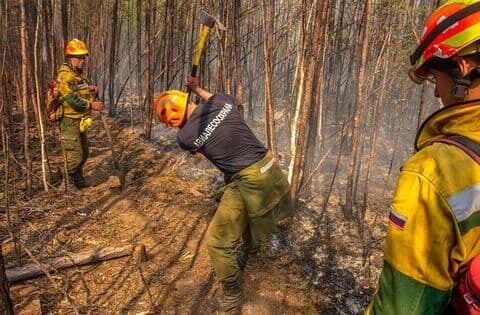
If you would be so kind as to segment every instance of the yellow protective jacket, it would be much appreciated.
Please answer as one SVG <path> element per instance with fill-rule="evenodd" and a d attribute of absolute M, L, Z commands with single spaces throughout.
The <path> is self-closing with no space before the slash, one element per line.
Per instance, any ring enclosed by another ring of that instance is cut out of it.
<path fill-rule="evenodd" d="M 60 115 L 71 118 L 78 119 L 88 116 L 90 113 L 91 104 L 94 100 L 94 96 L 89 92 L 89 83 L 87 79 L 76 73 L 68 64 L 65 63 L 61 65 L 58 71 L 58 77 L 57 79 L 58 83 L 57 88 L 61 97 L 62 105 L 59 110 L 61 111 Z"/>
<path fill-rule="evenodd" d="M 456 284 L 458 274 L 474 256 L 480 254 L 480 167 L 471 157 L 455 146 L 434 141 L 448 136 L 459 135 L 480 143 L 480 100 L 444 108 L 436 112 L 425 121 L 417 136 L 416 147 L 419 151 L 404 164 L 400 173 L 392 203 L 384 252 L 384 264 L 380 277 L 378 287 L 365 313 L 391 315 L 442 314 L 449 303 L 452 289 Z"/>

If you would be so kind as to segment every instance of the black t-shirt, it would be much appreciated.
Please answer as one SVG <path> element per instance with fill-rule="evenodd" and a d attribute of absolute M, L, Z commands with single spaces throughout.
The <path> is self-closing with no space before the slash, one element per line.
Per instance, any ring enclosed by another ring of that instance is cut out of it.
<path fill-rule="evenodd" d="M 244 120 L 234 104 L 234 100 L 231 95 L 216 93 L 205 102 L 201 102 L 195 109 L 182 129 L 178 132 L 177 137 L 180 147 L 193 153 L 200 152 L 218 168 L 227 175 L 232 175 L 262 159 L 267 150 L 264 146 L 255 136 Z"/>

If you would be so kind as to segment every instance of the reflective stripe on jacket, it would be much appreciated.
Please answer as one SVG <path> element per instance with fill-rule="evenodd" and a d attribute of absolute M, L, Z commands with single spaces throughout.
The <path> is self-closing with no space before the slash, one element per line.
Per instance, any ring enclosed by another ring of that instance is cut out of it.
<path fill-rule="evenodd" d="M 461 135 L 480 144 L 480 102 L 472 102 L 441 109 L 428 118 L 423 125 L 416 140 L 416 147 L 419 151 L 403 165 L 398 180 L 389 216 L 389 223 L 384 251 L 384 265 L 380 277 L 378 287 L 365 313 L 370 314 L 409 314 L 442 314 L 449 302 L 452 289 L 455 285 L 459 271 L 475 256 L 480 253 L 480 166 L 470 157 L 460 149 L 451 145 L 433 142 L 438 139 L 453 135 Z"/>

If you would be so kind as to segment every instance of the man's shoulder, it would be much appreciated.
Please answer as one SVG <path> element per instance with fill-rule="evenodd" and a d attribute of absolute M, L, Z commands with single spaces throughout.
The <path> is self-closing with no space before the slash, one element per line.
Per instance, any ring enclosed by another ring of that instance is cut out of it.
<path fill-rule="evenodd" d="M 421 176 L 426 178 L 435 185 L 442 188 L 446 195 L 450 195 L 461 187 L 466 187 L 475 183 L 480 182 L 480 167 L 473 159 L 460 149 L 451 145 L 443 143 L 434 143 L 419 151 L 407 160 L 402 167 L 402 171 L 412 172 L 417 173 Z"/>
<path fill-rule="evenodd" d="M 64 62 L 59 68 L 57 72 L 59 81 L 64 80 L 68 80 L 76 77 L 76 75 L 74 71 L 66 64 Z"/>
<path fill-rule="evenodd" d="M 436 142 L 420 150 L 410 157 L 403 165 L 403 169 L 420 170 L 437 170 L 438 167 L 449 167 L 456 164 L 463 165 L 467 162 L 476 163 L 460 149 L 454 146 L 444 143 Z"/>

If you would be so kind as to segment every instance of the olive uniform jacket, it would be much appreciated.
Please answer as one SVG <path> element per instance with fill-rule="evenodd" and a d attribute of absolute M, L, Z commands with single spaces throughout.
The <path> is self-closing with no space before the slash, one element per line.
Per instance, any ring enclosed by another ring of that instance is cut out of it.
<path fill-rule="evenodd" d="M 460 135 L 480 144 L 480 102 L 476 101 L 444 108 L 436 112 L 425 121 L 417 136 L 416 147 L 419 151 L 404 164 L 401 170 L 394 195 L 389 216 L 389 223 L 384 252 L 384 265 L 381 273 L 377 290 L 364 314 L 409 314 L 442 314 L 449 302 L 452 290 L 456 283 L 459 272 L 465 268 L 471 259 L 480 253 L 480 166 L 462 150 L 452 145 L 434 142 L 439 139 L 454 135 Z"/>

